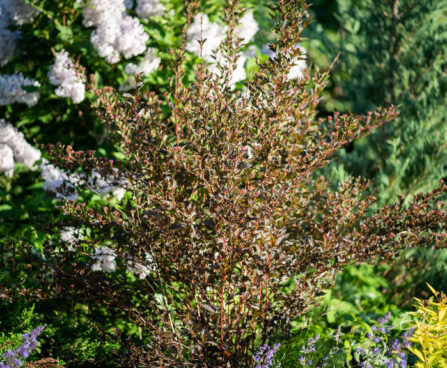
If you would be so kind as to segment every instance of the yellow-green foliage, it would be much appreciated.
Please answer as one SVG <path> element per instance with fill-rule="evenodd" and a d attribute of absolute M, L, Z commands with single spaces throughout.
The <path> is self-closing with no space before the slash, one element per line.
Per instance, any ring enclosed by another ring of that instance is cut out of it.
<path fill-rule="evenodd" d="M 426 301 L 416 299 L 418 303 L 418 310 L 410 314 L 416 317 L 416 321 L 414 325 L 415 331 L 410 341 L 414 344 L 409 350 L 416 355 L 419 360 L 414 367 L 419 368 L 442 368 L 447 367 L 447 296 L 443 293 L 436 292 L 429 284 L 428 286 L 435 296 Z"/>

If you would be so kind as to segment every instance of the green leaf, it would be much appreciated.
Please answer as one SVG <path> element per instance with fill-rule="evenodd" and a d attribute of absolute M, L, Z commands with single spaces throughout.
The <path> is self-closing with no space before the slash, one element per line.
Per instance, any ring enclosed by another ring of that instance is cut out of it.
<path fill-rule="evenodd" d="M 56 23 L 56 28 L 57 28 L 59 32 L 58 34 L 58 38 L 63 42 L 71 44 L 73 41 L 73 33 L 71 28 Z"/>

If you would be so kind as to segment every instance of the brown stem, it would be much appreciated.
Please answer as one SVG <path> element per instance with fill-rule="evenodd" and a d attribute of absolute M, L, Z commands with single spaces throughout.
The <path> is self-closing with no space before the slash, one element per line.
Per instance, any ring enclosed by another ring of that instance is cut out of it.
<path fill-rule="evenodd" d="M 223 278 L 222 286 L 220 296 L 220 323 L 221 345 L 222 363 L 222 367 L 224 367 L 225 359 L 224 348 L 223 344 L 224 340 L 223 321 L 224 317 L 224 298 L 223 300 L 226 278 L 226 274 Z"/>

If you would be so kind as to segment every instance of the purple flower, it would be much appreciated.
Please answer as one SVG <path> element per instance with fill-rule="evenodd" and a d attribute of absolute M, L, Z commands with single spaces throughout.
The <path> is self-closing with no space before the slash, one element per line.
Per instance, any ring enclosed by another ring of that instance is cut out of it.
<path fill-rule="evenodd" d="M 28 358 L 30 354 L 29 344 L 25 343 L 24 343 L 17 349 L 17 353 L 20 357 L 24 358 Z"/>
<path fill-rule="evenodd" d="M 256 368 L 269 368 L 273 367 L 273 358 L 276 353 L 282 344 L 278 343 L 274 344 L 271 349 L 267 344 L 262 345 L 257 352 L 254 357 L 255 362 L 258 363 L 255 367 Z"/>
<path fill-rule="evenodd" d="M 23 365 L 23 361 L 18 358 L 28 358 L 32 350 L 34 350 L 37 346 L 37 338 L 41 333 L 46 326 L 39 326 L 30 333 L 26 333 L 22 334 L 22 343 L 17 349 L 4 352 L 1 356 L 5 361 L 0 363 L 0 368 L 15 368 L 19 367 Z"/>

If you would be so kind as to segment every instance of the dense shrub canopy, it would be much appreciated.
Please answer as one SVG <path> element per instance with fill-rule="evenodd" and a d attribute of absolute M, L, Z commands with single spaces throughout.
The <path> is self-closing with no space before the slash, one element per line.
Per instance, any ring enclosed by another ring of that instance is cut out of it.
<path fill-rule="evenodd" d="M 4 242 L 2 264 L 11 263 L 1 280 L 6 300 L 42 300 L 67 318 L 71 329 L 87 321 L 88 328 L 100 332 L 108 357 L 117 357 L 115 365 L 175 367 L 254 367 L 257 348 L 278 338 L 287 339 L 293 320 L 306 313 L 344 265 L 366 261 L 389 262 L 403 249 L 418 247 L 445 247 L 447 216 L 442 198 L 447 188 L 441 184 L 432 192 L 417 195 L 411 200 L 400 196 L 395 204 L 380 208 L 365 179 L 349 177 L 337 186 L 317 174 L 340 148 L 403 116 L 396 111 L 397 100 L 382 99 L 383 107 L 320 118 L 317 110 L 330 75 L 306 64 L 302 34 L 309 21 L 305 0 L 283 0 L 268 2 L 273 27 L 267 52 L 254 56 L 250 73 L 246 73 L 247 49 L 259 29 L 252 12 L 236 0 L 227 1 L 220 21 L 206 15 L 200 2 L 162 4 L 157 1 L 114 1 L 112 5 L 96 0 L 90 3 L 74 1 L 38 6 L 24 19 L 17 17 L 10 2 L 7 29 L 29 22 L 35 26 L 21 29 L 25 38 L 22 54 L 3 54 L 5 69 L 9 58 L 23 58 L 14 72 L 22 71 L 37 79 L 25 80 L 22 74 L 5 75 L 4 94 L 30 106 L 26 111 L 5 101 L 5 118 L 30 126 L 26 134 L 50 145 L 42 146 L 46 160 L 10 122 L 0 124 L 0 148 L 7 159 L 0 161 L 2 171 L 13 178 L 4 178 L 9 198 L 31 201 L 29 192 L 13 191 L 11 185 L 20 175 L 20 162 L 31 168 L 39 166 L 45 183 L 29 188 L 48 200 L 48 191 L 54 191 L 53 207 L 48 203 L 46 211 L 58 212 L 54 218 L 32 215 L 44 235 L 34 245 L 16 233 Z M 31 33 L 45 49 L 35 51 L 36 60 L 22 60 L 30 47 Z M 60 135 L 63 143 L 54 144 L 47 138 Z M 37 65 L 40 59 L 53 60 L 44 67 Z M 17 218 L 0 227 L 9 229 Z M 89 362 L 89 350 L 82 359 Z"/>

